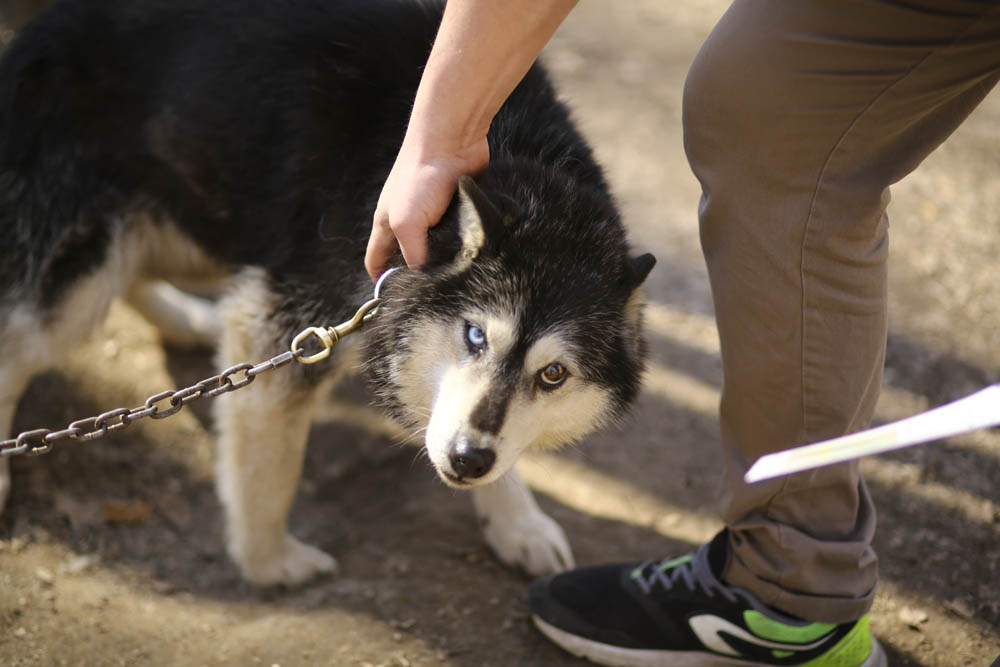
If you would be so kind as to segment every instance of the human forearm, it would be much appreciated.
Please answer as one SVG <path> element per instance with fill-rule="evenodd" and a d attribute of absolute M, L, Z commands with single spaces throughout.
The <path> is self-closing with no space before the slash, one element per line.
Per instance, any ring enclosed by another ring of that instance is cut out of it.
<path fill-rule="evenodd" d="M 437 223 L 450 202 L 460 175 L 478 172 L 487 166 L 490 157 L 486 137 L 492 119 L 577 0 L 450 0 L 419 86 L 404 141 L 378 202 L 365 263 L 374 280 L 398 244 L 408 265 L 421 266 L 426 260 L 426 230 Z"/>
<path fill-rule="evenodd" d="M 439 138 L 470 143 L 485 137 L 492 119 L 508 96 L 524 75 L 559 25 L 575 4 L 577 0 L 450 0 L 418 90 L 406 139 L 423 141 Z"/>

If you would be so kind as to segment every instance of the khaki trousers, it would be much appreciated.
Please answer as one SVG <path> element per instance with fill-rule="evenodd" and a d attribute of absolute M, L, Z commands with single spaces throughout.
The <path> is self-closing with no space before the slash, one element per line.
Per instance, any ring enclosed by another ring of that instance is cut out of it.
<path fill-rule="evenodd" d="M 868 427 L 880 387 L 887 333 L 888 187 L 908 174 L 956 128 L 991 89 L 1000 74 L 1000 3 L 957 0 L 737 0 L 712 32 L 693 63 L 685 88 L 683 116 L 686 152 L 701 186 L 700 231 L 716 308 L 725 377 L 721 403 L 721 423 L 728 487 L 723 513 L 730 535 L 731 556 L 722 577 L 730 584 L 747 588 L 769 605 L 808 620 L 839 623 L 855 619 L 870 609 L 877 581 L 877 559 L 870 546 L 875 528 L 875 509 L 855 462 L 752 485 L 741 482 L 745 469 L 761 455 Z"/>

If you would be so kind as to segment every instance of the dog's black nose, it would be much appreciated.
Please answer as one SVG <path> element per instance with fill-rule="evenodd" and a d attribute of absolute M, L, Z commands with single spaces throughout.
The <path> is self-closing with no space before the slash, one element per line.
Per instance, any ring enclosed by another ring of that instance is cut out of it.
<path fill-rule="evenodd" d="M 488 473 L 496 460 L 496 455 L 493 449 L 478 447 L 466 437 L 461 437 L 452 445 L 449 455 L 449 460 L 454 473 L 461 478 L 480 478 Z"/>

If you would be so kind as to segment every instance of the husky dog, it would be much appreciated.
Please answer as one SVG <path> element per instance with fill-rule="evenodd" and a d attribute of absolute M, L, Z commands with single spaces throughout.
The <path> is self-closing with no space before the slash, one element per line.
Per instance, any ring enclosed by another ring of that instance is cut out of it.
<path fill-rule="evenodd" d="M 412 100 L 441 16 L 440 3 L 395 0 L 65 0 L 28 25 L 0 59 L 0 438 L 8 437 L 14 407 L 28 380 L 102 320 L 112 298 L 124 296 L 164 329 L 166 340 L 217 339 L 221 366 L 267 358 L 287 348 L 291 336 L 309 325 L 340 323 L 372 292 L 362 261 L 375 205 L 404 133 Z M 601 170 L 539 66 L 534 66 L 501 110 L 489 133 L 492 163 L 484 173 L 462 180 L 454 203 L 430 237 L 431 258 L 424 268 L 394 272 L 383 288 L 384 304 L 357 347 L 380 400 L 404 425 L 426 429 L 426 450 L 440 478 L 451 487 L 470 490 L 488 542 L 502 560 L 541 575 L 573 564 L 563 531 L 542 512 L 512 466 L 523 449 L 568 444 L 621 415 L 637 392 L 642 364 L 640 285 L 655 261 L 649 255 L 633 256 Z M 217 399 L 217 487 L 225 511 L 228 551 L 246 578 L 259 585 L 293 584 L 335 567 L 333 557 L 288 535 L 286 521 L 301 473 L 312 408 L 353 361 L 343 344 L 330 361 L 263 374 L 253 386 Z M 219 266 L 231 276 L 219 306 L 197 304 L 153 280 Z M 11 483 L 5 460 L 0 475 L 0 505 Z"/>

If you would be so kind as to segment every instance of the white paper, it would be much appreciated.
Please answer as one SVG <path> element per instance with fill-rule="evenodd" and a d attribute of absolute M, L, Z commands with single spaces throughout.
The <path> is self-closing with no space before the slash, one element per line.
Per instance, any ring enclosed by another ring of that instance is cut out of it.
<path fill-rule="evenodd" d="M 1000 425 L 1000 383 L 953 402 L 902 420 L 860 432 L 763 456 L 751 466 L 743 477 L 749 483 L 899 449 L 980 429 Z"/>

